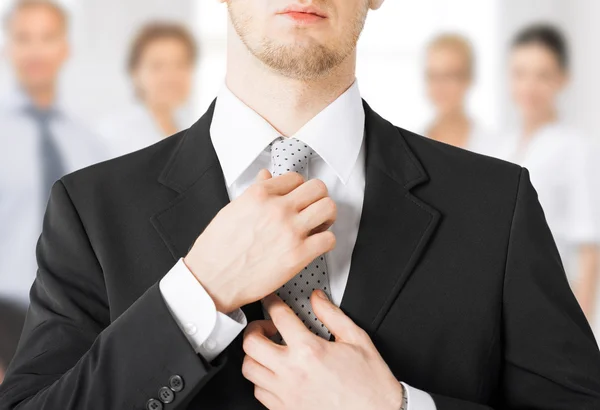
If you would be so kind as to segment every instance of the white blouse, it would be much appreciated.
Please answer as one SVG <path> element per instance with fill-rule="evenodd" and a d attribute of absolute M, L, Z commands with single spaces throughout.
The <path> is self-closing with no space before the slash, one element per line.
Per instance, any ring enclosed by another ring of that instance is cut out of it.
<path fill-rule="evenodd" d="M 599 189 L 596 166 L 594 162 L 592 141 L 574 129 L 560 122 L 553 122 L 538 130 L 525 144 L 520 138 L 521 132 L 508 133 L 498 146 L 495 156 L 519 164 L 529 170 L 532 182 L 538 193 L 539 200 L 544 210 L 547 221 L 554 237 L 570 281 L 577 281 L 577 248 L 584 244 L 593 244 L 599 241 L 598 217 L 600 217 L 595 190 Z"/>

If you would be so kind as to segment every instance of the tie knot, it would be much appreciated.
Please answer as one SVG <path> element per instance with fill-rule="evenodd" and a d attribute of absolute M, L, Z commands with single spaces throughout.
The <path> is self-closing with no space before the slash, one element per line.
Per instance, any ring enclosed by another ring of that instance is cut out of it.
<path fill-rule="evenodd" d="M 32 117 L 36 121 L 40 123 L 48 123 L 54 114 L 53 109 L 41 109 L 32 105 L 30 105 L 25 108 L 25 113 Z"/>
<path fill-rule="evenodd" d="M 272 175 L 278 176 L 288 172 L 297 172 L 305 176 L 307 168 L 308 161 L 314 153 L 310 146 L 295 138 L 285 138 L 281 137 L 270 143 L 271 151 Z"/>

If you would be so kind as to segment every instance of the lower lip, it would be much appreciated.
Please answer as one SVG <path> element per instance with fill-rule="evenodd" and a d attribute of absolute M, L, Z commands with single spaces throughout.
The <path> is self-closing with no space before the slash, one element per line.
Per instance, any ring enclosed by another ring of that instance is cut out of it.
<path fill-rule="evenodd" d="M 297 22 L 302 23 L 315 23 L 324 20 L 324 17 L 319 16 L 315 14 L 306 13 L 300 12 L 288 12 L 283 15 Z"/>

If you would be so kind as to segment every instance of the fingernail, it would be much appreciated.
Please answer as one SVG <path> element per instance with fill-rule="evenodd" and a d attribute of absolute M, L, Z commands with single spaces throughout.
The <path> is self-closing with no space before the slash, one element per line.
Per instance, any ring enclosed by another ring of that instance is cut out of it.
<path fill-rule="evenodd" d="M 327 296 L 324 291 L 319 289 L 315 291 L 317 296 L 325 300 L 329 300 Z"/>

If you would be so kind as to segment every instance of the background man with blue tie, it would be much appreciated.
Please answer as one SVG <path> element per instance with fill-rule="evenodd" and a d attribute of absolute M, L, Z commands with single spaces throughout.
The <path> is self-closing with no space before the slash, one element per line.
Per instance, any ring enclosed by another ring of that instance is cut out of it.
<path fill-rule="evenodd" d="M 225 86 L 204 116 L 189 129 L 144 150 L 68 175 L 54 185 L 38 250 L 39 272 L 31 294 L 31 306 L 19 350 L 0 389 L 2 409 L 228 409 L 372 409 L 449 410 L 595 408 L 600 407 L 600 354 L 586 320 L 568 286 L 559 257 L 525 168 L 451 147 L 391 125 L 361 100 L 355 76 L 356 44 L 369 10 L 379 8 L 384 0 L 229 0 L 228 68 Z"/>
<path fill-rule="evenodd" d="M 59 101 L 59 75 L 68 57 L 67 16 L 64 10 L 52 2 L 39 0 L 22 0 L 15 3 L 3 22 L 6 35 L 6 54 L 14 74 L 16 85 L 0 99 L 0 217 L 0 298 L 8 298 L 26 308 L 30 288 L 36 276 L 35 243 L 41 231 L 41 222 L 52 184 L 65 174 L 105 158 L 100 142 L 67 111 Z"/>

